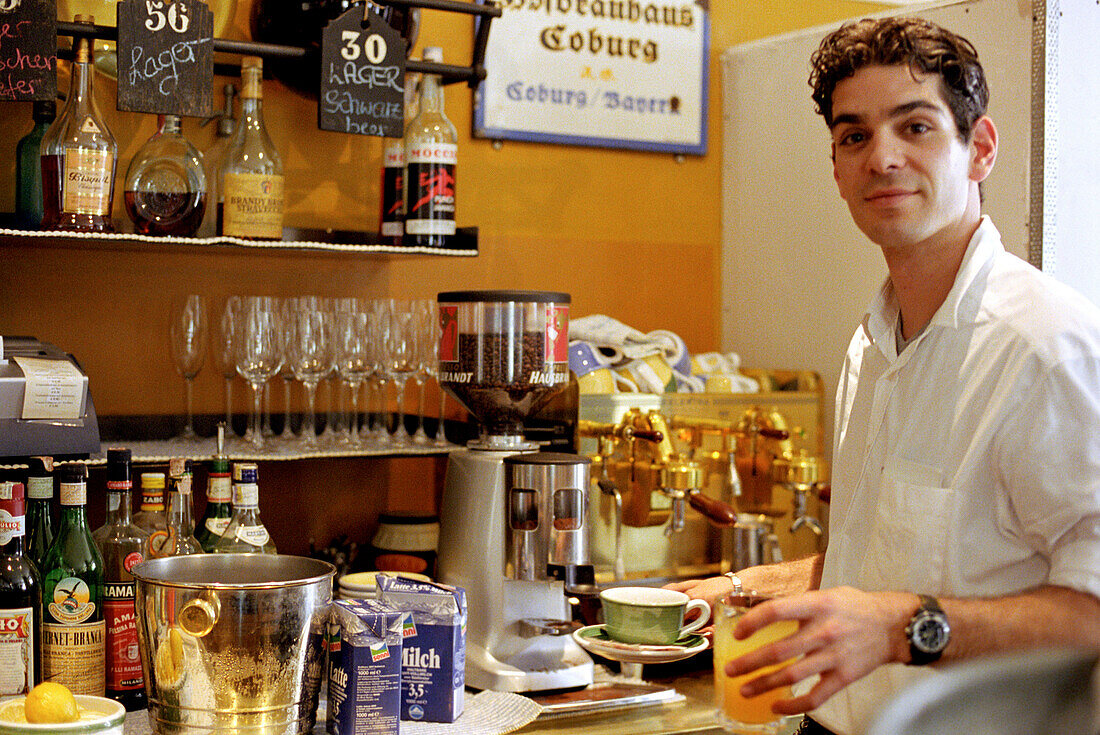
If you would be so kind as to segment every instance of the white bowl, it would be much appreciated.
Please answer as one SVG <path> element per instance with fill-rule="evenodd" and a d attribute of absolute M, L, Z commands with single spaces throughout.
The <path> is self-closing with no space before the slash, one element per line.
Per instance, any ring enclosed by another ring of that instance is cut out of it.
<path fill-rule="evenodd" d="M 32 723 L 18 723 L 0 720 L 0 735 L 25 735 L 29 733 L 55 735 L 122 735 L 126 711 L 123 705 L 116 701 L 103 697 L 84 695 L 74 695 L 78 705 L 84 712 L 95 713 L 99 716 L 89 719 L 81 719 L 75 722 L 42 724 Z M 0 701 L 0 712 L 11 702 L 23 701 L 24 697 L 15 697 Z"/>

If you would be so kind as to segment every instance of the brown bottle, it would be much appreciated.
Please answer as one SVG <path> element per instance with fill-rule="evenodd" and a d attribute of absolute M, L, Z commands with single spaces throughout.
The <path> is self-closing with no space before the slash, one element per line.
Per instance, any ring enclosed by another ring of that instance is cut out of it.
<path fill-rule="evenodd" d="M 43 205 L 42 229 L 106 232 L 113 232 L 111 217 L 117 154 L 117 144 L 95 103 L 92 84 L 93 74 L 91 43 L 89 37 L 76 37 L 69 94 L 63 110 L 44 135 L 41 146 Z M 93 16 L 77 15 L 74 20 L 79 24 L 94 25 Z"/>

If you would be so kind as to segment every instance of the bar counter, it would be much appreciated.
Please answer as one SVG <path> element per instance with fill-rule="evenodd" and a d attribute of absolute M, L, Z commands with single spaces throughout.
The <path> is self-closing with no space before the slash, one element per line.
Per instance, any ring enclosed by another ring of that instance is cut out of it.
<path fill-rule="evenodd" d="M 692 659 L 674 664 L 644 666 L 643 679 L 647 683 L 672 687 L 683 699 L 675 702 L 595 714 L 542 717 L 514 732 L 523 735 L 532 735 L 546 733 L 569 733 L 573 735 L 620 735 L 631 732 L 658 735 L 677 733 L 724 733 L 715 721 L 714 688 L 711 651 L 705 651 Z M 788 735 L 796 729 L 802 717 L 789 717 L 779 731 L 780 735 Z"/>

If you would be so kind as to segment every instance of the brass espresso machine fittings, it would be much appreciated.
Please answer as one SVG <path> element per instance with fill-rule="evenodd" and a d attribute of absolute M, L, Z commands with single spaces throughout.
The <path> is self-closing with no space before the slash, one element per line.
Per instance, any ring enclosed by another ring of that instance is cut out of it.
<path fill-rule="evenodd" d="M 677 453 L 672 442 L 672 433 L 664 417 L 656 409 L 643 413 L 641 409 L 631 407 L 615 424 L 583 420 L 578 423 L 578 436 L 597 438 L 598 450 L 593 460 L 593 476 L 601 492 L 614 500 L 615 578 L 623 578 L 622 526 L 637 528 L 665 525 L 664 535 L 670 539 L 684 529 L 686 505 L 692 507 L 718 526 L 732 526 L 737 513 L 728 504 L 703 494 L 703 471 L 698 462 Z"/>
<path fill-rule="evenodd" d="M 795 455 L 778 458 L 773 465 L 773 474 L 775 481 L 787 488 L 793 493 L 793 518 L 790 528 L 792 534 L 805 527 L 810 529 L 819 540 L 823 535 L 823 527 L 819 520 L 807 513 L 807 494 L 812 492 L 821 498 L 829 496 L 830 486 L 820 480 L 820 468 L 818 458 L 806 454 L 805 450 L 800 450 Z"/>

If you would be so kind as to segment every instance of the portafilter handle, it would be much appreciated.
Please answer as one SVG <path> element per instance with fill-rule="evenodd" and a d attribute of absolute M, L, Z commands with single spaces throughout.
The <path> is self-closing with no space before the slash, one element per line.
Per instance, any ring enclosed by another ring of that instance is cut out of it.
<path fill-rule="evenodd" d="M 729 505 L 719 500 L 710 497 L 697 490 L 688 494 L 688 501 L 691 507 L 704 516 L 713 524 L 720 527 L 732 527 L 736 522 L 736 510 Z"/>

